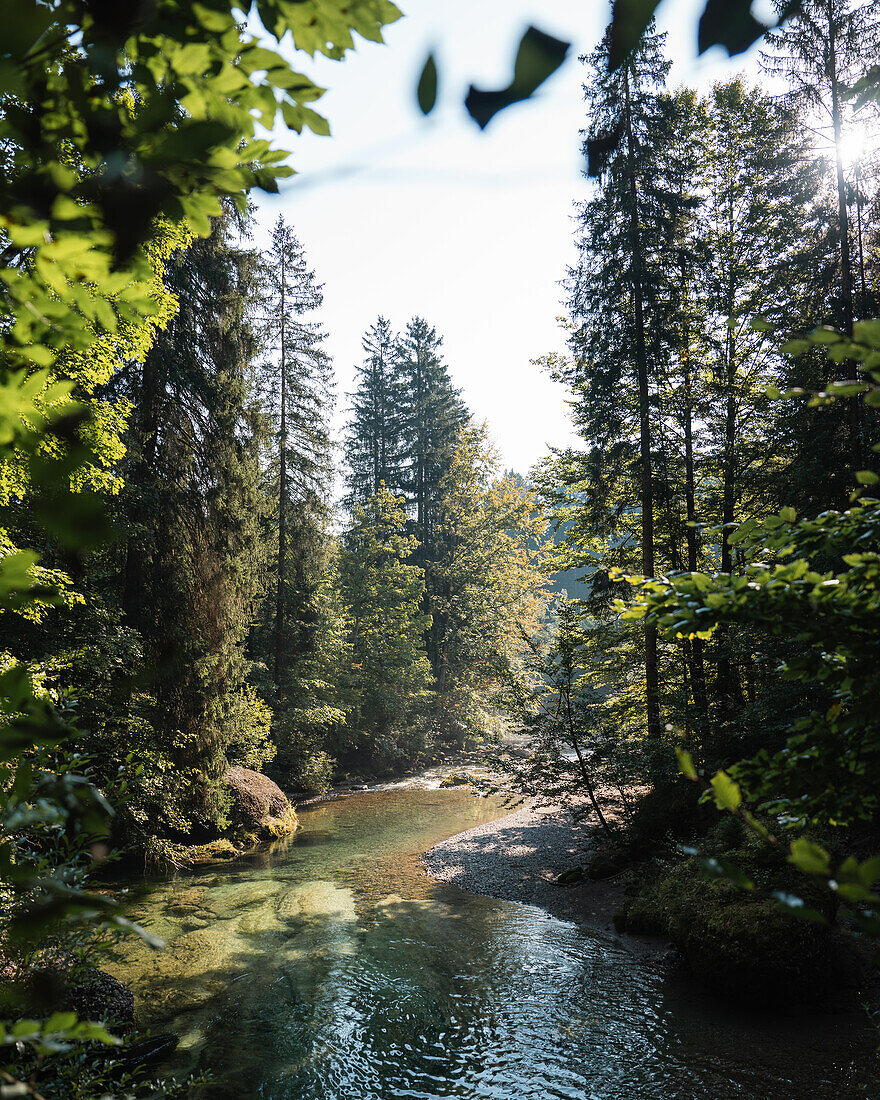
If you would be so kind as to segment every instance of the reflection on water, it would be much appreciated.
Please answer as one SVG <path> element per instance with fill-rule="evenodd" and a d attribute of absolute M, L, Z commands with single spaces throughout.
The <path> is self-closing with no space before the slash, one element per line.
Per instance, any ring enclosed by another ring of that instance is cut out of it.
<path fill-rule="evenodd" d="M 693 1100 L 700 1099 L 817 1100 L 880 1096 L 864 1075 L 872 1050 L 872 1033 L 859 1017 L 766 1017 L 731 1009 L 633 957 L 609 937 L 585 932 L 527 906 L 478 898 L 426 878 L 417 855 L 439 839 L 505 813 L 504 807 L 464 791 L 389 790 L 317 805 L 302 811 L 303 833 L 248 861 L 151 885 L 133 907 L 132 915 L 168 940 L 168 950 L 154 955 L 138 944 L 127 944 L 114 972 L 134 985 L 140 1022 L 181 1035 L 180 1067 L 209 1069 L 214 1077 L 211 1097 L 276 1100 L 376 1100 L 449 1097 L 488 1100 Z"/>

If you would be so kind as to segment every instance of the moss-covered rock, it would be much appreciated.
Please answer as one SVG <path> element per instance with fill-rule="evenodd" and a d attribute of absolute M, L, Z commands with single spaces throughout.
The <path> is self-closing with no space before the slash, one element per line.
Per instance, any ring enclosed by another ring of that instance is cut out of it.
<path fill-rule="evenodd" d="M 787 870 L 777 864 L 757 873 L 763 889 L 755 893 L 744 892 L 724 880 L 708 880 L 693 860 L 686 860 L 638 890 L 615 916 L 617 930 L 635 934 L 666 934 L 682 955 L 694 975 L 723 995 L 771 998 L 812 995 L 826 988 L 832 969 L 828 924 L 809 923 L 780 910 L 775 901 L 767 897 L 766 889 L 789 887 Z M 809 905 L 828 908 L 825 899 L 819 896 L 805 899 Z M 727 853 L 734 862 L 738 854 L 741 863 L 748 853 Z M 798 882 L 799 894 L 803 894 L 803 883 Z"/>
<path fill-rule="evenodd" d="M 592 855 L 587 864 L 585 870 L 586 877 L 592 880 L 600 880 L 612 877 L 628 866 L 632 861 L 631 854 L 624 848 L 605 848 L 598 850 Z"/>
<path fill-rule="evenodd" d="M 472 786 L 476 785 L 475 778 L 471 775 L 455 773 L 451 773 L 442 779 L 438 786 L 442 789 L 464 786 Z"/>
<path fill-rule="evenodd" d="M 225 782 L 232 795 L 234 806 L 233 815 L 235 827 L 251 834 L 255 833 L 263 839 L 275 839 L 293 834 L 299 825 L 293 807 L 284 792 L 270 779 L 261 773 L 239 766 L 229 767 L 225 777 Z"/>

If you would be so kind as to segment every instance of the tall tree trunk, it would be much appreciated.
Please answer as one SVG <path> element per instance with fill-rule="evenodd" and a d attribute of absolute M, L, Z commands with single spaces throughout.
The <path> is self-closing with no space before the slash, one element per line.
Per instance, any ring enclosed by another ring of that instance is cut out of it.
<path fill-rule="evenodd" d="M 845 180 L 842 153 L 842 120 L 839 79 L 837 68 L 837 32 L 833 11 L 833 0 L 827 0 L 829 35 L 828 73 L 830 82 L 832 118 L 835 146 L 836 176 L 840 257 L 841 265 L 841 295 L 842 325 L 848 335 L 852 336 L 853 318 L 852 277 Z"/>
<path fill-rule="evenodd" d="M 285 616 L 286 558 L 287 545 L 286 532 L 287 508 L 287 458 L 286 327 L 286 282 L 285 259 L 282 251 L 281 260 L 281 322 L 280 345 L 281 371 L 280 434 L 279 473 L 279 524 L 277 574 L 274 669 L 274 681 L 276 693 L 281 694 Z"/>
<path fill-rule="evenodd" d="M 698 571 L 695 494 L 695 477 L 693 443 L 693 390 L 689 343 L 689 332 L 685 324 L 683 338 L 685 407 L 684 426 L 685 458 L 685 492 L 687 523 L 687 553 L 688 571 L 693 572 Z M 688 654 L 695 707 L 701 735 L 705 736 L 708 732 L 708 705 L 706 688 L 703 645 L 702 639 L 696 638 L 691 641 Z M 683 284 L 687 276 L 682 269 Z"/>
<path fill-rule="evenodd" d="M 628 171 L 628 183 L 630 194 L 630 261 L 634 308 L 636 359 L 639 401 L 641 488 L 641 525 L 642 571 L 646 577 L 654 576 L 654 513 L 648 376 L 644 316 L 641 241 L 640 236 L 638 190 L 636 179 L 635 148 L 628 72 L 624 72 L 625 106 L 625 129 L 627 141 Z M 647 726 L 649 737 L 659 739 L 661 729 L 659 699 L 659 686 L 656 627 L 646 623 L 644 630 Z"/>
<path fill-rule="evenodd" d="M 158 446 L 158 437 L 162 398 L 162 385 L 159 356 L 155 349 L 146 356 L 142 369 L 137 405 L 136 430 L 139 452 L 134 468 L 127 478 L 127 487 L 133 503 L 129 520 L 136 530 L 127 541 L 123 580 L 122 606 L 124 614 L 131 625 L 140 627 L 143 606 L 147 557 L 142 528 L 147 518 L 143 497 L 150 471 L 154 468 Z"/>
<path fill-rule="evenodd" d="M 735 519 L 736 477 L 736 405 L 735 392 L 736 370 L 736 350 L 733 329 L 728 325 L 725 338 L 725 413 L 722 470 L 722 494 L 721 573 L 732 573 L 732 559 L 729 538 Z M 719 653 L 717 671 L 716 696 L 723 720 L 728 720 L 742 699 L 736 667 L 730 655 L 727 629 L 722 625 L 714 632 Z M 733 255 L 734 207 L 733 196 L 728 195 L 728 295 L 726 304 L 729 318 L 733 317 L 735 305 L 735 294 L 733 278 Z"/>

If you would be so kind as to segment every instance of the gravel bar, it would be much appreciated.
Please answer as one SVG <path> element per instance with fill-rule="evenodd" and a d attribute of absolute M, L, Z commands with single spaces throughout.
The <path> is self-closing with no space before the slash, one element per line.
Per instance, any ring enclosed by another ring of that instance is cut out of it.
<path fill-rule="evenodd" d="M 623 884 L 618 881 L 590 881 L 569 887 L 561 887 L 555 880 L 561 872 L 586 863 L 592 848 L 588 833 L 565 808 L 526 806 L 506 816 L 459 834 L 431 848 L 422 858 L 427 873 L 436 880 L 453 884 L 475 894 L 540 906 L 556 917 L 608 931 L 612 931 L 612 916 L 623 900 Z"/>

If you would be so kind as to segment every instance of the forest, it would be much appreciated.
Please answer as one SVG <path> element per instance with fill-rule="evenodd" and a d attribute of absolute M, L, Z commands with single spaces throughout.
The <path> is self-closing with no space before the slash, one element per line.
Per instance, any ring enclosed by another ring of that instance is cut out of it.
<path fill-rule="evenodd" d="M 553 856 L 553 887 L 575 910 L 611 889 L 615 935 L 671 943 L 688 979 L 747 1006 L 854 998 L 876 1045 L 880 919 L 880 250 L 880 5 L 846 0 L 779 3 L 767 28 L 739 1 L 723 17 L 710 0 L 699 26 L 701 50 L 717 42 L 735 54 L 761 38 L 760 81 L 737 77 L 701 91 L 671 83 L 669 46 L 648 5 L 615 4 L 605 37 L 581 59 L 534 27 L 522 38 L 510 89 L 469 94 L 467 109 L 479 125 L 535 91 L 562 64 L 579 66 L 584 98 L 579 144 L 590 192 L 573 207 L 574 263 L 560 274 L 565 348 L 532 364 L 565 387 L 577 444 L 555 447 L 531 470 L 504 469 L 491 428 L 469 409 L 430 314 L 375 318 L 364 332 L 352 392 L 339 393 L 329 352 L 321 272 L 283 214 L 258 248 L 259 193 L 276 193 L 291 172 L 271 130 L 330 132 L 314 106 L 323 91 L 291 66 L 286 45 L 340 62 L 358 37 L 373 43 L 402 15 L 390 0 L 111 5 L 34 0 L 10 7 L 11 37 L 0 53 L 0 249 L 0 859 L 1 1097 L 258 1096 L 360 1100 L 397 1095 L 500 1096 L 487 1085 L 424 1084 L 402 1038 L 381 1081 L 289 1076 L 293 1054 L 258 1089 L 200 1061 L 166 1073 L 167 1030 L 187 1049 L 180 1007 L 154 1019 L 161 1043 L 126 1010 L 120 956 L 138 997 L 150 965 L 180 994 L 198 966 L 174 947 L 214 926 L 210 904 L 167 899 L 191 924 L 142 922 L 143 882 L 222 892 L 277 857 L 325 868 L 274 902 L 270 925 L 238 926 L 236 949 L 279 956 L 301 934 L 301 969 L 334 952 L 367 910 L 425 921 L 434 896 L 424 884 L 358 885 L 311 844 L 308 819 L 357 787 L 379 792 L 439 767 L 446 786 L 500 820 L 512 804 L 559 809 L 574 839 Z M 876 1052 L 815 1087 L 681 1077 L 682 1096 L 880 1096 Z M 667 1082 L 613 1080 L 603 1097 L 668 1096 Z M 416 89 L 422 113 L 433 112 L 439 75 L 430 57 Z M 383 884 L 398 855 L 379 845 L 369 873 Z M 587 1095 L 559 1071 L 540 1096 Z M 522 1069 L 503 1095 L 537 1097 Z"/>

